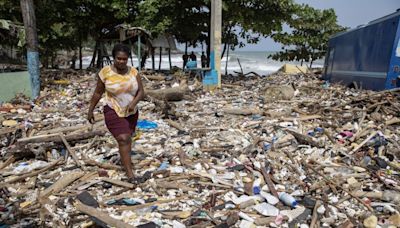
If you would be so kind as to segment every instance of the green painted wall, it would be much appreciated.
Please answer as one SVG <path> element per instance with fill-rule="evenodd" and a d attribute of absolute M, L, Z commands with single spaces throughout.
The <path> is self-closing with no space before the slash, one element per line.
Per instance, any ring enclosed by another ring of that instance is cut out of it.
<path fill-rule="evenodd" d="M 32 93 L 30 77 L 28 71 L 22 71 L 20 72 L 16 72 L 0 73 L 0 101 L 2 102 L 6 102 L 10 100 L 15 97 L 16 94 L 21 93 L 22 93 L 31 98 L 32 97 Z"/>

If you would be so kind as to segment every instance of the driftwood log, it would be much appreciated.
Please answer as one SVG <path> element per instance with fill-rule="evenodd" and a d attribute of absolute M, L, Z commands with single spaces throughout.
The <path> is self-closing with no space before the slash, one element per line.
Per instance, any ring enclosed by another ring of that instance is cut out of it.
<path fill-rule="evenodd" d="M 324 144 L 307 135 L 302 134 L 298 132 L 289 129 L 285 129 L 285 131 L 286 131 L 295 137 L 298 142 L 302 144 L 305 144 L 320 148 L 324 147 Z"/>
<path fill-rule="evenodd" d="M 22 138 L 17 140 L 17 144 L 22 145 L 24 145 L 30 143 L 36 143 L 51 142 L 55 142 L 59 143 L 63 142 L 59 134 L 51 134 L 47 135 L 43 135 L 30 137 L 26 138 Z M 101 130 L 96 130 L 84 133 L 78 133 L 65 135 L 65 139 L 68 141 L 76 141 L 91 138 L 97 135 L 104 135 L 106 132 L 105 128 Z"/>
<path fill-rule="evenodd" d="M 183 100 L 185 94 L 188 90 L 189 89 L 185 86 L 178 86 L 180 87 L 175 87 L 157 90 L 145 90 L 145 94 L 160 100 L 175 101 L 179 101 Z"/>

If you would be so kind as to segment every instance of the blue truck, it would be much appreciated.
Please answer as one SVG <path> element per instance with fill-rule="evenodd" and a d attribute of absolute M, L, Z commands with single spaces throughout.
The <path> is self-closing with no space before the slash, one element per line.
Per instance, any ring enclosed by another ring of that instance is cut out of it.
<path fill-rule="evenodd" d="M 323 78 L 331 82 L 338 82 L 348 86 L 356 84 L 360 88 L 374 90 L 379 90 L 392 89 L 400 86 L 400 9 L 394 13 L 370 22 L 367 24 L 345 32 L 339 33 L 329 39 L 327 54 L 325 60 Z"/>

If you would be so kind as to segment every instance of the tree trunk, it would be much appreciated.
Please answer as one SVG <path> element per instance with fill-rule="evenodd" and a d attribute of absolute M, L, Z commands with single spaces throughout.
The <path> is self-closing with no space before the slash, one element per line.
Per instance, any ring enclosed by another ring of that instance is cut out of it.
<path fill-rule="evenodd" d="M 225 71 L 225 75 L 228 75 L 228 71 L 227 71 L 229 59 L 229 52 L 230 46 L 228 43 L 227 51 L 226 62 Z"/>
<path fill-rule="evenodd" d="M 40 72 L 39 68 L 40 62 L 39 63 L 38 41 L 38 37 L 36 27 L 36 20 L 33 0 L 20 0 L 20 5 L 22 13 L 25 31 L 26 35 L 27 53 L 27 65 L 31 80 L 32 84 L 32 96 L 35 98 L 39 96 L 40 90 Z"/>
<path fill-rule="evenodd" d="M 227 40 L 227 42 L 225 42 L 221 56 L 221 60 L 222 59 L 225 53 L 227 47 L 229 48 L 230 39 L 230 35 L 232 27 L 230 26 L 229 25 L 228 31 L 226 33 L 228 37 Z"/>
<path fill-rule="evenodd" d="M 102 42 L 99 42 L 97 55 L 97 59 L 96 68 L 100 68 L 102 65 L 102 55 L 103 57 L 102 49 L 103 51 L 102 46 Z"/>
<path fill-rule="evenodd" d="M 223 49 L 221 55 L 221 60 L 223 58 L 228 44 L 227 42 L 225 43 L 224 44 Z"/>
<path fill-rule="evenodd" d="M 82 37 L 83 36 L 79 35 L 79 69 L 82 70 Z"/>
<path fill-rule="evenodd" d="M 158 70 L 160 71 L 161 69 L 162 55 L 162 47 L 160 47 L 159 61 L 159 66 Z"/>
<path fill-rule="evenodd" d="M 169 63 L 170 70 L 172 70 L 172 66 L 171 55 L 171 50 L 169 47 L 168 51 Z"/>
<path fill-rule="evenodd" d="M 54 53 L 51 53 L 51 68 L 54 69 L 55 67 L 54 61 L 55 59 Z"/>
<path fill-rule="evenodd" d="M 96 59 L 97 52 L 98 48 L 99 42 L 100 41 L 96 40 L 94 51 L 92 57 L 91 62 L 89 66 L 89 68 L 94 67 Z"/>
<path fill-rule="evenodd" d="M 44 55 L 45 55 L 43 59 L 44 63 L 43 61 L 43 65 L 47 70 L 49 67 L 49 57 L 47 56 L 49 56 L 46 50 L 44 53 Z"/>
<path fill-rule="evenodd" d="M 239 58 L 237 58 L 237 60 L 241 70 L 241 75 L 243 75 L 243 69 L 240 62 Z"/>
<path fill-rule="evenodd" d="M 152 66 L 152 70 L 155 71 L 155 49 L 153 46 L 151 49 Z"/>

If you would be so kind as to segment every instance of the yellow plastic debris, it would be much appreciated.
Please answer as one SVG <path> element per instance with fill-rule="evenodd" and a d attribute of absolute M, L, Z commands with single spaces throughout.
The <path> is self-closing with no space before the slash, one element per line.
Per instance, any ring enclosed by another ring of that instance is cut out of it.
<path fill-rule="evenodd" d="M 303 66 L 299 66 L 290 64 L 284 64 L 280 70 L 281 71 L 288 74 L 306 73 L 308 72 L 307 67 Z"/>
<path fill-rule="evenodd" d="M 62 80 L 55 80 L 51 83 L 58 85 L 69 85 L 71 82 L 68 80 L 64 80 L 66 79 Z"/>
<path fill-rule="evenodd" d="M 142 132 L 138 130 L 137 130 L 135 135 L 132 139 L 132 141 L 135 141 L 141 138 L 142 134 Z"/>
<path fill-rule="evenodd" d="M 2 125 L 6 127 L 12 127 L 17 125 L 19 123 L 17 121 L 13 120 L 6 120 L 2 122 Z"/>
<path fill-rule="evenodd" d="M 20 203 L 20 208 L 24 208 L 32 204 L 32 201 L 27 201 Z"/>

